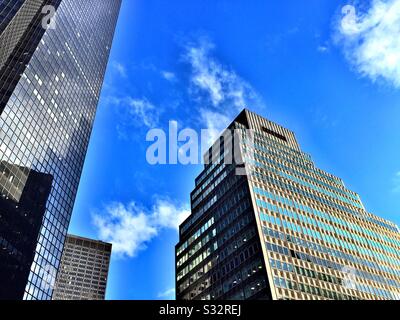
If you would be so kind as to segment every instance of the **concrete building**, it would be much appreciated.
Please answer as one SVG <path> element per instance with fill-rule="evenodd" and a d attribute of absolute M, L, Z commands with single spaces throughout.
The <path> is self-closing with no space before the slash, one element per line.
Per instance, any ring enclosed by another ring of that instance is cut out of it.
<path fill-rule="evenodd" d="M 58 273 L 52 300 L 105 300 L 107 282 L 112 246 L 111 244 L 103 242 L 80 237 L 68 234 L 61 261 L 61 266 Z"/>

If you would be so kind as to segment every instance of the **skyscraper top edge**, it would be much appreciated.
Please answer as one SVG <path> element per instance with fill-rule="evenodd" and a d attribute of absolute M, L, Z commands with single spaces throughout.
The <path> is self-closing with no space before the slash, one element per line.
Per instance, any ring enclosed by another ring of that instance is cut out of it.
<path fill-rule="evenodd" d="M 89 238 L 77 235 L 69 234 L 68 233 L 67 238 L 80 240 L 87 241 L 95 243 L 97 243 L 110 246 L 111 247 L 112 247 L 112 243 L 105 242 L 101 240 Z"/>

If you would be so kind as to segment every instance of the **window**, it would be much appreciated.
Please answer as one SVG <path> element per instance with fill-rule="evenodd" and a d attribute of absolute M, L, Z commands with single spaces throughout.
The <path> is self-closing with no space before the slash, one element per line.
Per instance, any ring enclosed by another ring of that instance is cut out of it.
<path fill-rule="evenodd" d="M 267 133 L 273 136 L 286 142 L 288 141 L 286 137 L 276 132 L 271 130 L 264 127 L 262 127 L 262 130 Z"/>

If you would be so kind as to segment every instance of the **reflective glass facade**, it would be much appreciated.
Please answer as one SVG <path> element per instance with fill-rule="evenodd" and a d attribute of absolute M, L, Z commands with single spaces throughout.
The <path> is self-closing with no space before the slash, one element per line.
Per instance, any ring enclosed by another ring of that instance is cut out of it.
<path fill-rule="evenodd" d="M 12 44 L 10 50 L 0 46 L 0 56 L 5 57 L 0 78 L 0 161 L 1 165 L 0 180 L 0 194 L 3 200 L 0 204 L 0 238 L 1 244 L 0 271 L 19 283 L 24 283 L 23 290 L 13 293 L 5 291 L 0 299 L 51 299 L 56 275 L 59 265 L 93 123 L 120 7 L 121 0 L 65 0 L 43 1 L 36 0 L 16 1 L 0 1 L 0 38 L 8 32 L 7 41 Z M 45 16 L 41 13 L 43 6 L 51 3 L 57 10 L 55 29 L 43 29 L 42 20 Z M 18 231 L 7 220 L 12 206 L 20 213 L 23 224 Z M 42 189 L 42 195 L 36 199 L 28 198 L 33 184 Z M 8 29 L 16 20 L 23 30 L 19 33 L 10 33 Z M 30 225 L 32 229 L 27 235 L 25 231 Z M 9 40 L 11 34 L 15 37 Z"/>
<path fill-rule="evenodd" d="M 61 0 L 4 0 L 0 2 L 0 105 L 0 114 L 4 109 L 8 101 L 26 68 L 26 67 L 40 42 L 45 30 L 42 26 L 42 20 L 44 16 L 41 9 L 46 5 L 52 5 L 56 10 Z"/>
<path fill-rule="evenodd" d="M 268 296 L 274 299 L 334 299 L 338 300 L 377 299 L 400 299 L 400 231 L 396 225 L 366 211 L 358 195 L 345 187 L 342 180 L 316 167 L 309 155 L 301 151 L 293 132 L 245 109 L 229 128 L 240 130 L 242 138 L 238 143 L 246 174 L 242 177 L 246 181 L 243 199 L 240 204 L 248 203 L 252 218 L 251 226 L 257 230 L 255 243 L 260 246 L 263 258 L 260 268 L 268 289 Z M 233 189 L 228 190 L 228 196 L 219 196 L 220 186 L 230 179 L 225 173 L 224 164 L 216 163 L 206 166 L 196 181 L 196 187 L 192 195 L 192 215 L 181 225 L 180 234 L 181 239 L 177 247 L 177 298 L 182 299 L 219 299 L 227 296 L 211 294 L 217 288 L 238 288 L 242 296 L 247 299 L 243 272 L 239 281 L 228 276 L 220 263 L 222 254 L 218 227 L 216 236 L 218 249 L 198 258 L 197 251 L 193 251 L 194 245 L 186 245 L 187 241 L 201 230 L 201 224 L 204 219 L 212 220 L 215 225 L 226 223 L 216 213 L 219 207 L 233 205 L 229 197 L 235 197 L 240 194 Z M 231 256 L 234 260 L 242 254 L 242 249 L 237 249 Z M 238 259 L 239 268 L 245 269 L 247 262 Z M 212 269 L 205 270 L 203 266 L 213 260 Z M 231 232 L 240 238 L 233 222 Z M 209 281 L 206 286 L 198 286 L 205 281 Z M 199 212 L 193 204 L 201 207 Z M 194 277 L 201 269 L 200 276 Z M 196 259 L 202 261 L 196 265 Z"/>

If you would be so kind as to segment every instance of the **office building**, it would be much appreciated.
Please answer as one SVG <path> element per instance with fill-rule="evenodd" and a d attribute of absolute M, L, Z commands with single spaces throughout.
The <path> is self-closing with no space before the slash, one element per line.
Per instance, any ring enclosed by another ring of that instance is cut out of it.
<path fill-rule="evenodd" d="M 5 0 L 0 3 L 0 101 L 0 115 L 11 96 L 34 52 L 39 44 L 42 37 L 46 30 L 43 26 L 43 20 L 46 16 L 41 11 L 47 6 L 51 6 L 56 10 L 61 0 Z"/>
<path fill-rule="evenodd" d="M 25 289 L 27 279 L 33 259 L 39 233 L 46 207 L 47 202 L 51 189 L 53 179 L 51 175 L 41 173 L 4 162 L 0 162 L 0 183 L 10 191 L 7 197 L 0 197 L 0 222 L 0 262 L 2 271 L 0 274 L 0 297 L 16 296 Z M 20 180 L 24 181 L 25 186 L 22 191 L 18 186 Z"/>
<path fill-rule="evenodd" d="M 2 242 L 2 256 L 9 256 L 7 260 L 0 259 L 0 299 L 35 299 L 51 300 L 55 278 L 58 270 L 75 198 L 87 149 L 121 4 L 121 0 L 5 0 L 0 3 L 0 159 L 1 166 L 0 187 L 0 238 Z M 57 12 L 48 28 L 44 21 L 49 19 L 48 5 Z M 30 196 L 35 184 L 43 189 L 42 194 L 35 199 Z M 13 213 L 18 211 L 24 224 L 15 229 L 17 222 L 12 220 Z"/>
<path fill-rule="evenodd" d="M 65 244 L 60 267 L 55 284 L 53 300 L 104 300 L 105 298 L 108 274 L 109 267 L 112 248 L 112 244 L 71 235 L 68 235 Z"/>
<path fill-rule="evenodd" d="M 302 151 L 293 132 L 245 109 L 234 121 L 206 155 L 205 168 L 195 181 L 195 188 L 191 195 L 191 215 L 180 227 L 180 240 L 176 248 L 176 285 L 177 299 L 201 299 L 208 300 L 231 299 L 290 299 L 303 300 L 332 299 L 337 300 L 380 299 L 391 300 L 400 298 L 400 230 L 396 225 L 367 211 L 358 194 L 346 188 L 341 179 L 316 167 L 310 156 Z M 227 159 L 234 153 L 233 161 Z"/>

